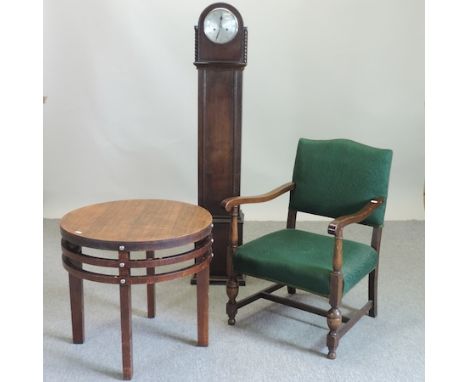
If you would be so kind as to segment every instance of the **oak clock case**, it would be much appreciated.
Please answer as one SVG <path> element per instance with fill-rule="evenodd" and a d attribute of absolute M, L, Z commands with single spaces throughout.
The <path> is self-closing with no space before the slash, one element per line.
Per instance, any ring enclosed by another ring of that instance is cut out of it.
<path fill-rule="evenodd" d="M 242 75 L 247 62 L 247 31 L 240 13 L 231 5 L 224 3 L 216 3 L 209 6 L 201 13 L 195 31 L 195 64 L 198 72 L 198 204 L 208 210 L 213 216 L 213 249 L 214 257 L 210 266 L 210 284 L 225 284 L 227 280 L 226 256 L 229 246 L 230 216 L 220 205 L 221 201 L 228 197 L 240 195 L 241 155 L 242 89 Z M 240 211 L 239 222 L 239 245 L 242 245 L 243 215 Z M 242 278 L 239 283 L 245 284 Z"/>

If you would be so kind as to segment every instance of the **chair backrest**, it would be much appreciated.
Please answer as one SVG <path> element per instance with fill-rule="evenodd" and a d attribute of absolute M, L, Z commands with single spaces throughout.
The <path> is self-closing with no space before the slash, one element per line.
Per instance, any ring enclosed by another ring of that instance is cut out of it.
<path fill-rule="evenodd" d="M 344 139 L 322 140 L 312 140 L 301 138 L 298 145 L 293 175 L 293 180 L 296 184 L 295 190 L 291 192 L 290 203 L 290 208 L 299 211 L 333 218 L 357 212 L 372 198 L 381 196 L 385 198 L 385 202 L 370 216 L 361 223 L 378 227 L 383 224 L 388 190 L 389 178 L 392 156 L 392 151 L 387 149 L 379 149 L 349 140 Z"/>

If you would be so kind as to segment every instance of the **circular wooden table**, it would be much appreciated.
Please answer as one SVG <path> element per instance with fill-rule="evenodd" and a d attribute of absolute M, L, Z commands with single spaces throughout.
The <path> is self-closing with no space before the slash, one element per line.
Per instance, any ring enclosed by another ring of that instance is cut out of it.
<path fill-rule="evenodd" d="M 123 374 L 124 379 L 131 379 L 133 374 L 132 359 L 131 296 L 131 284 L 147 284 L 148 317 L 155 317 L 155 283 L 197 274 L 197 310 L 198 346 L 208 346 L 208 306 L 209 266 L 212 256 L 212 217 L 208 211 L 195 205 L 170 200 L 122 200 L 87 206 L 70 212 L 63 217 L 60 224 L 62 239 L 62 255 L 63 265 L 69 274 L 69 281 L 73 343 L 84 343 L 83 279 L 105 283 L 118 284 L 120 288 Z M 115 251 L 119 252 L 117 258 L 101 258 L 83 253 L 83 247 Z M 155 251 L 194 244 L 194 249 L 162 257 L 155 257 Z M 193 264 L 180 269 L 157 273 L 154 268 L 187 261 L 194 260 Z M 116 268 L 118 272 L 114 275 L 94 272 L 84 269 L 83 265 L 87 265 Z M 130 251 L 146 251 L 146 259 L 131 259 Z M 131 268 L 146 268 L 146 275 L 131 275 Z"/>

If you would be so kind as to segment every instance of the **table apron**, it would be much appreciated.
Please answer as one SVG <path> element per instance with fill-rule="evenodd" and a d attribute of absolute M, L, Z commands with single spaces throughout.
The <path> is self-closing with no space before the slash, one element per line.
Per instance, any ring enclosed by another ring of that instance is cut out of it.
<path fill-rule="evenodd" d="M 212 241 L 211 236 L 200 242 L 198 247 L 180 254 L 160 258 L 135 260 L 130 260 L 124 263 L 124 267 L 135 268 L 153 268 L 159 266 L 164 266 L 178 263 L 193 259 L 196 259 L 202 256 L 211 248 Z M 67 247 L 67 242 L 62 239 L 62 255 L 74 261 L 84 264 L 106 267 L 111 267 L 120 268 L 122 262 L 118 259 L 111 259 L 92 256 L 77 252 Z"/>
<path fill-rule="evenodd" d="M 135 284 L 153 284 L 158 282 L 167 281 L 195 274 L 202 271 L 208 267 L 212 258 L 211 239 L 204 246 L 184 253 L 179 256 L 175 255 L 167 258 L 146 260 L 132 260 L 124 263 L 124 267 L 131 269 L 131 264 L 136 262 L 138 267 L 154 268 L 155 261 L 169 259 L 174 259 L 180 256 L 184 256 L 183 260 L 168 262 L 163 265 L 176 263 L 192 259 L 197 259 L 194 264 L 177 270 L 151 275 L 139 275 L 131 276 L 109 275 L 83 270 L 77 262 L 95 265 L 101 265 L 101 260 L 106 260 L 106 264 L 114 264 L 104 266 L 114 266 L 120 268 L 118 260 L 95 258 L 87 255 L 83 256 L 73 252 L 65 248 L 62 258 L 62 262 L 65 269 L 74 277 L 102 283 L 130 285 Z M 144 265 L 141 264 L 150 264 L 150 266 Z M 99 260 L 97 264 L 94 260 Z"/>

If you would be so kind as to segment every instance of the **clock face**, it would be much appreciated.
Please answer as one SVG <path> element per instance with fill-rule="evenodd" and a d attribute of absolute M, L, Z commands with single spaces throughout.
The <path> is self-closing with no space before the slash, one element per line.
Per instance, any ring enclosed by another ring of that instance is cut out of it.
<path fill-rule="evenodd" d="M 215 43 L 219 44 L 223 44 L 228 42 L 232 40 L 236 35 L 238 31 L 238 21 L 235 15 L 230 11 L 224 8 L 215 8 L 209 12 L 204 21 L 204 32 L 208 39 Z"/>

